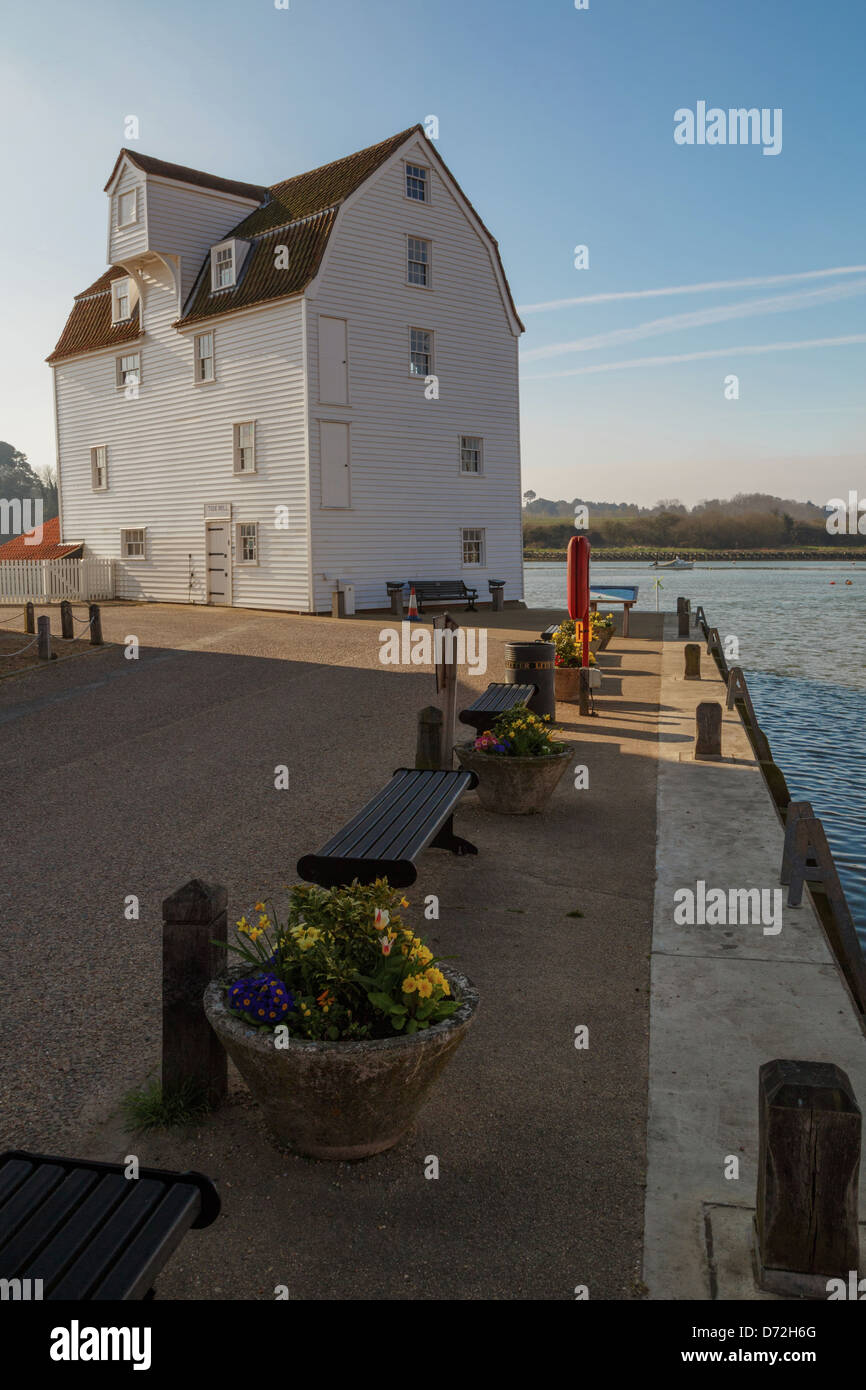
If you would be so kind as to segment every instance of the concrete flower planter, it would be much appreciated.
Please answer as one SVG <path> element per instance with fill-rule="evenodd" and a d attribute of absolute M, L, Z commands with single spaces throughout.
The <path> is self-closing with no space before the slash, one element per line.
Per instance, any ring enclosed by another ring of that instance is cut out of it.
<path fill-rule="evenodd" d="M 562 666 L 556 668 L 554 675 L 556 702 L 578 703 L 580 692 L 580 676 L 581 666 Z"/>
<path fill-rule="evenodd" d="M 598 650 L 603 651 L 607 648 L 614 634 L 614 628 L 603 628 L 601 631 Z"/>
<path fill-rule="evenodd" d="M 457 757 L 462 767 L 476 772 L 479 778 L 478 792 L 482 808 L 496 813 L 513 815 L 539 813 L 545 808 L 572 756 L 570 748 L 554 754 L 534 757 L 511 757 L 481 752 L 468 743 L 456 746 Z"/>
<path fill-rule="evenodd" d="M 410 1036 L 397 1035 L 385 1039 L 341 1042 L 314 1042 L 289 1038 L 286 1047 L 276 1048 L 273 1033 L 258 1031 L 232 1015 L 226 1005 L 226 983 L 244 973 L 244 967 L 223 979 L 211 981 L 204 995 L 204 1008 L 210 1023 L 261 1109 L 275 1141 L 299 1153 L 318 1159 L 353 1161 L 377 1154 L 395 1145 L 412 1124 L 427 1095 L 473 1021 L 479 997 L 469 979 L 444 964 L 441 968 L 461 1006 L 450 1018 Z"/>

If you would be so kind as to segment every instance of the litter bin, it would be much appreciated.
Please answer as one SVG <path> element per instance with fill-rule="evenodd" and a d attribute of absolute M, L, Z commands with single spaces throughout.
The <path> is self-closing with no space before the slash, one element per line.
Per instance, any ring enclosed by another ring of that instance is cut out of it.
<path fill-rule="evenodd" d="M 508 642 L 505 647 L 505 682 L 512 684 L 535 684 L 536 693 L 529 702 L 529 708 L 539 716 L 550 715 L 551 720 L 555 719 L 556 712 L 555 697 L 555 645 L 551 642 L 538 640 L 525 642 Z"/>

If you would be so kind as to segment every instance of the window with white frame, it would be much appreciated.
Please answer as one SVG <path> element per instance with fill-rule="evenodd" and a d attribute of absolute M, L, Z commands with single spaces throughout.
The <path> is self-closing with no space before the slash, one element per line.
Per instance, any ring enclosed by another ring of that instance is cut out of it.
<path fill-rule="evenodd" d="M 132 559 L 146 559 L 146 528 L 128 528 L 121 530 L 121 553 L 123 558 Z"/>
<path fill-rule="evenodd" d="M 200 334 L 195 337 L 195 378 L 197 382 L 214 381 L 214 334 L 210 332 Z"/>
<path fill-rule="evenodd" d="M 117 204 L 117 226 L 121 228 L 134 224 L 137 220 L 137 189 L 133 188 L 118 195 Z"/>
<path fill-rule="evenodd" d="M 237 536 L 236 549 L 239 564 L 258 564 L 258 523 L 239 523 L 237 527 Z"/>
<path fill-rule="evenodd" d="M 414 201 L 423 202 L 429 202 L 429 171 L 427 167 L 407 163 L 405 167 L 406 173 L 406 196 Z"/>
<path fill-rule="evenodd" d="M 116 359 L 116 384 L 118 388 L 141 383 L 141 357 L 139 352 L 120 355 Z"/>
<path fill-rule="evenodd" d="M 424 287 L 428 287 L 430 283 L 430 242 L 424 239 L 408 236 L 407 241 L 407 278 L 409 284 Z"/>
<path fill-rule="evenodd" d="M 410 375 L 425 377 L 432 373 L 433 354 L 432 331 L 416 328 L 410 328 L 410 360 L 409 369 Z"/>
<path fill-rule="evenodd" d="M 460 472 L 466 474 L 481 474 L 483 465 L 483 441 L 481 437 L 475 436 L 461 436 L 460 443 Z"/>
<path fill-rule="evenodd" d="M 212 282 L 212 291 L 234 286 L 236 277 L 235 256 L 235 245 L 233 241 L 224 245 L 213 248 L 211 254 Z"/>
<path fill-rule="evenodd" d="M 92 447 L 90 451 L 92 488 L 96 490 L 106 490 L 108 485 L 108 470 L 107 445 Z"/>
<path fill-rule="evenodd" d="M 234 472 L 239 473 L 250 473 L 255 471 L 255 421 L 236 423 L 234 427 Z"/>
<path fill-rule="evenodd" d="M 462 563 L 464 567 L 481 566 L 485 564 L 485 532 L 483 528 L 463 528 L 462 533 L 462 552 L 463 556 Z"/>
<path fill-rule="evenodd" d="M 130 282 L 128 278 L 124 278 L 113 281 L 111 286 L 112 300 L 112 323 L 115 324 L 129 319 L 131 315 L 131 301 Z"/>

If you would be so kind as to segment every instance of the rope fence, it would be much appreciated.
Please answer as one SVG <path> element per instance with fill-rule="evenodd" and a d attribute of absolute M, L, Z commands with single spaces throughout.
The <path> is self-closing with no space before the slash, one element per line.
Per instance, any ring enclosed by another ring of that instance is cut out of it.
<path fill-rule="evenodd" d="M 70 600 L 63 600 L 60 606 L 62 631 L 61 635 L 64 640 L 75 640 L 75 625 L 90 632 L 90 646 L 102 646 L 101 612 L 98 604 L 90 604 L 87 618 L 78 618 L 72 611 Z M 0 652 L 0 663 L 16 658 L 38 643 L 40 660 L 51 660 L 55 655 L 51 650 L 51 635 L 50 616 L 43 616 L 38 619 L 36 636 L 23 647 L 11 652 Z M 25 609 L 6 618 L 0 617 L 0 624 L 25 616 L 27 633 L 33 632 L 33 604 L 28 604 Z"/>

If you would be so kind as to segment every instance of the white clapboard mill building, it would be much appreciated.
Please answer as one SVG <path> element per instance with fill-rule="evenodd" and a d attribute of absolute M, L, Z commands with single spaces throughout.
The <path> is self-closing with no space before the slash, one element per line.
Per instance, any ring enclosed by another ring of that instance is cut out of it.
<path fill-rule="evenodd" d="M 505 600 L 523 598 L 517 346 L 522 329 L 494 240 L 419 125 L 379 144 L 268 188 L 216 177 L 123 149 L 109 178 L 108 270 L 79 295 L 49 364 L 53 367 L 63 541 L 83 544 L 85 555 L 115 559 L 118 597 L 327 612 L 337 585 L 353 586 L 357 608 L 384 607 L 388 580 L 461 579 L 488 598 L 486 578 L 506 580 Z"/>

